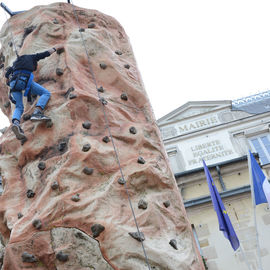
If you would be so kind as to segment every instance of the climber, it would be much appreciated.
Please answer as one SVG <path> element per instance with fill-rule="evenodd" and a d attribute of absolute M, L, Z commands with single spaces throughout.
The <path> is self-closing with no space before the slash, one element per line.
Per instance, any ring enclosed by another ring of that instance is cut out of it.
<path fill-rule="evenodd" d="M 11 101 L 16 104 L 14 112 L 12 118 L 12 130 L 16 136 L 17 140 L 26 140 L 26 137 L 20 125 L 21 116 L 24 110 L 23 101 L 22 91 L 26 90 L 23 95 L 28 97 L 28 101 L 31 101 L 31 95 L 39 95 L 40 97 L 37 103 L 34 111 L 30 119 L 32 121 L 50 121 L 50 118 L 44 115 L 43 111 L 46 105 L 50 98 L 51 94 L 49 91 L 37 83 L 33 81 L 34 76 L 32 72 L 36 70 L 38 61 L 45 58 L 49 56 L 58 50 L 63 48 L 62 44 L 55 47 L 44 52 L 35 54 L 18 56 L 16 60 L 14 61 L 12 66 L 7 69 L 5 76 L 7 85 L 10 86 L 10 92 L 9 96 Z"/>

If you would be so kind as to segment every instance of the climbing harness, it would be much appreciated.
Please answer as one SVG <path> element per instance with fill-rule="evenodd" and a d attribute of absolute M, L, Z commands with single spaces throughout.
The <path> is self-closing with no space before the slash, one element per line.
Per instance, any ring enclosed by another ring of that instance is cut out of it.
<path fill-rule="evenodd" d="M 124 184 L 123 184 L 125 188 L 129 203 L 132 213 L 137 230 L 137 234 L 140 240 L 142 247 L 145 259 L 147 265 L 149 270 L 151 270 L 151 268 L 149 262 L 143 242 L 144 241 L 140 238 L 142 237 L 142 233 L 140 232 L 138 224 L 133 207 L 132 205 L 130 196 L 128 191 L 127 186 L 122 168 L 120 162 L 119 156 L 111 131 L 107 115 L 105 108 L 105 105 L 107 105 L 107 101 L 103 98 L 101 97 L 94 72 L 92 68 L 92 66 L 89 54 L 87 52 L 85 41 L 83 38 L 82 31 L 79 31 L 80 35 L 85 51 L 88 60 L 89 70 L 92 76 L 97 92 L 98 98 L 101 102 L 103 111 L 104 117 L 108 131 L 114 150 L 119 169 L 121 176 L 123 180 Z M 80 30 L 81 29 L 79 21 L 78 16 L 74 7 L 73 2 L 74 1 L 68 1 L 71 2 L 71 3 L 73 10 L 79 29 Z"/>

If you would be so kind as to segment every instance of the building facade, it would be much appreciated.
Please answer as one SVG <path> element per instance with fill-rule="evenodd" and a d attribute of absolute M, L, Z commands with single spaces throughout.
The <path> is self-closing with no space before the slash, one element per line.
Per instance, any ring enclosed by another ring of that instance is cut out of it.
<path fill-rule="evenodd" d="M 255 212 L 260 250 L 257 244 L 256 230 L 250 184 L 249 170 L 247 156 L 248 148 L 254 153 L 266 176 L 270 178 L 270 105 L 270 91 L 233 101 L 211 101 L 189 102 L 161 118 L 158 122 L 170 163 L 186 208 L 187 214 L 192 226 L 196 240 L 202 255 L 206 259 L 207 270 L 247 270 L 247 261 L 250 269 L 257 270 L 261 264 L 264 270 L 269 268 L 270 262 L 270 210 L 267 204 L 258 205 Z M 213 208 L 202 162 L 203 158 L 206 163 L 214 180 L 241 244 L 243 252 L 238 249 L 235 253 L 230 244 L 219 229 L 217 217 Z"/>

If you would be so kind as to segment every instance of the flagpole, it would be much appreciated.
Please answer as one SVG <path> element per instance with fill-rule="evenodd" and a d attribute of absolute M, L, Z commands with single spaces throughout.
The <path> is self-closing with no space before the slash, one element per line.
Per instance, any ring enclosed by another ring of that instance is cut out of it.
<path fill-rule="evenodd" d="M 240 251 L 243 257 L 245 262 L 246 262 L 248 269 L 251 270 L 250 266 L 247 259 L 246 255 L 243 251 L 241 243 L 240 245 L 239 248 L 240 246 Z"/>
<path fill-rule="evenodd" d="M 256 212 L 256 208 L 254 192 L 253 182 L 252 175 L 252 170 L 250 156 L 249 151 L 247 151 L 248 163 L 249 171 L 249 175 L 251 190 L 252 199 L 253 207 L 254 221 L 256 232 L 256 233 L 257 251 L 259 263 L 259 269 L 257 270 L 263 270 L 261 258 L 260 249 L 258 233 L 257 225 Z"/>

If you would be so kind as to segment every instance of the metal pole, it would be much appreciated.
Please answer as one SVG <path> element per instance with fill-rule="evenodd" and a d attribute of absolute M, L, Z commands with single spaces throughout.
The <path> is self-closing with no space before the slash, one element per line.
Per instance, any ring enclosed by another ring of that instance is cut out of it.
<path fill-rule="evenodd" d="M 256 213 L 256 208 L 254 192 L 253 181 L 252 176 L 252 172 L 250 156 L 249 151 L 247 151 L 248 162 L 249 172 L 249 176 L 251 188 L 251 192 L 252 198 L 253 207 L 254 221 L 256 232 L 257 250 L 258 257 L 259 263 L 259 269 L 257 270 L 263 270 L 261 258 L 260 251 L 259 238 L 257 226 Z"/>
<path fill-rule="evenodd" d="M 14 15 L 12 11 L 2 2 L 0 3 L 2 4 L 0 4 L 3 9 L 11 16 L 13 16 Z"/>
<path fill-rule="evenodd" d="M 250 266 L 247 259 L 246 254 L 243 252 L 241 244 L 240 245 L 240 250 L 243 257 L 246 263 L 249 270 L 251 270 Z"/>

